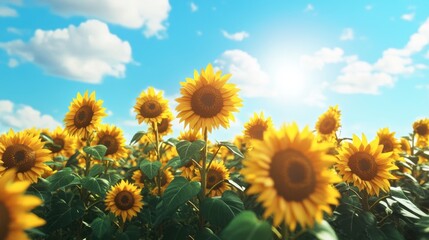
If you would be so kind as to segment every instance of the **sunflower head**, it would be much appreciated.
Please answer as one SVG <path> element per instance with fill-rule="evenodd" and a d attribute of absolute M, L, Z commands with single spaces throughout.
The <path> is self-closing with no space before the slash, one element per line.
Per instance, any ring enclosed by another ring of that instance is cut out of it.
<path fill-rule="evenodd" d="M 353 141 L 351 142 L 344 143 L 339 151 L 336 167 L 344 181 L 354 184 L 360 191 L 364 190 L 370 195 L 379 195 L 380 190 L 388 192 L 390 188 L 389 180 L 396 178 L 389 172 L 392 170 L 396 170 L 397 168 L 391 160 L 392 151 L 383 153 L 383 146 L 379 144 L 378 136 L 371 142 L 369 144 L 364 134 L 362 134 L 362 139 L 359 139 L 355 134 L 353 137 Z"/>
<path fill-rule="evenodd" d="M 75 138 L 70 136 L 67 132 L 60 127 L 57 127 L 53 132 L 49 134 L 53 141 L 54 145 L 49 148 L 51 150 L 52 154 L 54 157 L 59 156 L 63 156 L 68 158 L 74 154 L 76 149 L 75 140 Z"/>
<path fill-rule="evenodd" d="M 185 140 L 191 142 L 193 142 L 197 140 L 201 140 L 204 138 L 199 130 L 191 130 L 191 129 L 184 132 L 180 132 L 180 134 L 178 138 L 178 140 Z"/>
<path fill-rule="evenodd" d="M 227 181 L 230 177 L 229 173 L 222 161 L 213 161 L 209 168 L 207 169 L 206 176 L 206 193 L 211 197 L 217 196 L 221 196 L 224 191 L 230 189 L 229 185 L 225 182 L 226 179 Z M 196 181 L 201 181 L 201 175 L 199 171 L 196 171 L 196 175 L 193 180 Z"/>
<path fill-rule="evenodd" d="M 161 121 L 157 123 L 157 128 L 159 136 L 162 137 L 172 133 L 172 122 L 174 119 L 174 118 L 173 114 L 169 111 L 167 111 L 166 115 Z M 155 132 L 154 125 L 156 123 L 152 123 L 150 126 L 148 131 L 151 132 Z"/>
<path fill-rule="evenodd" d="M 136 117 L 140 125 L 143 122 L 150 124 L 154 122 L 159 123 L 163 120 L 162 119 L 167 117 L 168 111 L 168 101 L 163 98 L 163 91 L 156 92 L 153 87 L 149 87 L 146 91 L 142 91 L 137 99 L 136 104 L 134 107 L 134 111 L 137 113 Z"/>
<path fill-rule="evenodd" d="M 168 186 L 174 178 L 173 174 L 171 172 L 168 167 L 168 169 L 167 169 L 160 171 L 160 189 L 156 186 L 158 186 L 158 179 L 157 175 L 154 179 L 156 184 L 154 188 L 152 190 L 152 194 L 160 196 L 162 195 Z"/>
<path fill-rule="evenodd" d="M 225 128 L 229 128 L 229 120 L 234 120 L 233 112 L 238 112 L 238 107 L 242 106 L 242 101 L 238 96 L 239 89 L 233 84 L 227 82 L 231 75 L 230 74 L 222 75 L 221 71 L 214 72 L 212 65 L 210 63 L 206 69 L 202 69 L 200 74 L 196 71 L 194 71 L 194 78 L 187 78 L 185 82 L 181 82 L 182 87 L 180 90 L 182 96 L 176 99 L 178 103 L 176 108 L 180 122 L 185 122 L 185 127 L 189 125 L 191 129 L 199 130 L 206 129 L 211 132 L 213 128 L 217 128 L 221 126 Z"/>
<path fill-rule="evenodd" d="M 391 152 L 392 153 L 391 158 L 393 161 L 400 159 L 399 153 L 401 152 L 401 144 L 395 137 L 395 132 L 390 132 L 389 128 L 382 128 L 377 132 L 377 136 L 379 140 L 379 144 L 383 147 L 382 149 L 382 153 L 387 153 Z"/>
<path fill-rule="evenodd" d="M 284 221 L 293 232 L 298 224 L 302 227 L 312 227 L 314 223 L 322 221 L 324 212 L 331 214 L 332 212 L 330 205 L 338 205 L 339 192 L 330 185 L 340 179 L 329 170 L 336 159 L 331 155 L 327 154 L 329 144 L 317 142 L 313 134 L 306 126 L 301 132 L 296 124 L 282 126 L 280 130 L 270 129 L 264 136 L 264 140 L 252 140 L 253 150 L 248 153 L 246 158 L 243 162 L 244 167 L 241 171 L 246 181 L 251 184 L 247 191 L 248 194 L 258 194 L 257 201 L 261 202 L 265 209 L 264 218 L 273 215 L 274 225 L 278 225 Z"/>
<path fill-rule="evenodd" d="M 10 169 L 15 168 L 17 169 L 15 179 L 22 181 L 29 181 L 33 183 L 37 182 L 39 177 L 49 168 L 44 162 L 50 160 L 50 152 L 48 149 L 44 149 L 44 144 L 38 136 L 29 135 L 24 131 L 15 133 L 12 129 L 8 133 L 0 137 L 0 176 Z"/>
<path fill-rule="evenodd" d="M 65 130 L 72 135 L 76 135 L 84 137 L 87 132 L 91 132 L 97 128 L 101 121 L 102 117 L 107 116 L 105 112 L 105 108 L 102 108 L 103 100 L 96 100 L 96 95 L 95 91 L 88 95 L 88 91 L 86 91 L 83 97 L 79 92 L 76 98 L 72 101 L 69 107 L 69 111 L 66 115 L 64 120 L 65 124 Z"/>
<path fill-rule="evenodd" d="M 266 118 L 265 119 L 263 111 L 260 114 L 254 113 L 253 117 L 245 124 L 244 128 L 245 128 L 244 132 L 244 136 L 247 138 L 252 139 L 256 139 L 263 140 L 263 138 L 264 132 L 273 127 L 271 116 Z"/>
<path fill-rule="evenodd" d="M 340 126 L 340 119 L 341 113 L 337 106 L 330 106 L 328 110 L 319 117 L 317 122 L 316 123 L 316 130 L 320 139 L 320 140 L 324 141 L 328 140 L 329 141 L 333 139 L 336 139 L 336 133 Z"/>
<path fill-rule="evenodd" d="M 410 155 L 411 153 L 411 147 L 410 143 L 407 139 L 403 138 L 400 139 L 401 148 L 402 152 L 407 154 Z"/>
<path fill-rule="evenodd" d="M 28 181 L 15 182 L 16 169 L 11 169 L 2 176 L 0 178 L 0 239 L 28 239 L 28 238 L 24 230 L 44 225 L 45 221 L 31 212 L 32 209 L 42 204 L 42 200 L 41 200 L 35 196 L 27 195 L 23 194 L 30 184 Z"/>
<path fill-rule="evenodd" d="M 105 156 L 112 159 L 117 160 L 121 159 L 126 157 L 128 152 L 125 146 L 125 138 L 123 137 L 123 133 L 121 129 L 115 126 L 106 124 L 100 127 L 94 140 L 97 145 L 103 145 L 107 147 Z"/>
<path fill-rule="evenodd" d="M 145 181 L 149 180 L 147 176 L 140 170 L 137 170 L 133 172 L 132 179 L 134 180 L 134 184 L 143 189 Z"/>
<path fill-rule="evenodd" d="M 416 133 L 417 134 L 420 139 L 420 137 L 424 138 L 428 138 L 429 136 L 429 119 L 427 118 L 422 119 L 418 120 L 413 123 L 413 127 L 414 133 Z"/>
<path fill-rule="evenodd" d="M 121 217 L 123 221 L 130 220 L 137 215 L 140 211 L 143 205 L 142 201 L 142 197 L 140 193 L 141 189 L 125 180 L 126 181 L 122 180 L 121 182 L 111 187 L 110 191 L 107 194 L 105 199 L 106 209 L 111 212 L 116 216 Z"/>

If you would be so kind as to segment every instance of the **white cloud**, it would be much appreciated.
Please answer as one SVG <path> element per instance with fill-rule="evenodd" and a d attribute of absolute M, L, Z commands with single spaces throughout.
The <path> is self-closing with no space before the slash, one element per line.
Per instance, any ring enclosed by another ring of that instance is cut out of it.
<path fill-rule="evenodd" d="M 406 52 L 406 51 L 401 50 L 397 49 L 388 49 L 383 52 L 383 56 L 376 62 L 374 66 L 376 70 L 390 74 L 408 74 L 414 72 L 414 67 L 410 64 L 412 64 L 412 60 Z"/>
<path fill-rule="evenodd" d="M 368 12 L 369 11 L 373 9 L 373 6 L 371 5 L 366 5 L 365 8 Z"/>
<path fill-rule="evenodd" d="M 349 40 L 353 40 L 354 38 L 354 32 L 352 28 L 345 28 L 342 33 L 340 37 L 340 40 L 345 41 Z"/>
<path fill-rule="evenodd" d="M 305 12 L 309 12 L 314 10 L 314 6 L 311 4 L 307 4 L 306 8 L 304 10 Z"/>
<path fill-rule="evenodd" d="M 18 66 L 19 64 L 19 63 L 16 59 L 12 58 L 10 60 L 9 58 L 8 65 L 10 68 L 14 68 Z"/>
<path fill-rule="evenodd" d="M 221 31 L 224 37 L 228 39 L 236 41 L 240 41 L 244 40 L 244 39 L 249 37 L 249 35 L 248 33 L 244 31 L 233 33 L 228 33 L 227 31 L 223 30 Z"/>
<path fill-rule="evenodd" d="M 30 106 L 24 105 L 17 105 L 12 102 L 8 100 L 0 100 L 0 129 L 6 130 L 10 128 L 20 130 L 33 127 L 40 128 L 48 128 L 53 129 L 58 126 L 61 126 L 61 124 L 55 120 L 52 116 L 44 114 Z"/>
<path fill-rule="evenodd" d="M 167 27 L 165 22 L 171 9 L 171 7 L 168 0 L 124 0 L 120 1 L 116 0 L 87 0 L 83 1 L 69 0 L 64 0 L 60 1 L 56 0 L 38 0 L 49 5 L 55 13 L 64 16 L 82 16 L 90 18 L 95 18 L 115 24 L 121 25 L 125 27 L 137 29 L 140 28 L 144 28 L 144 35 L 147 37 L 155 36 L 161 39 L 165 33 Z"/>
<path fill-rule="evenodd" d="M 312 55 L 305 55 L 301 56 L 300 61 L 301 65 L 305 67 L 305 68 L 322 70 L 325 64 L 336 63 L 338 63 L 344 60 L 343 58 L 344 52 L 341 48 L 336 47 L 336 48 L 329 49 L 331 48 L 323 48 L 319 50 Z"/>
<path fill-rule="evenodd" d="M 409 51 L 409 54 L 420 52 L 424 47 L 428 45 L 429 41 L 429 17 L 419 28 L 417 32 L 411 36 L 405 48 L 406 51 Z"/>
<path fill-rule="evenodd" d="M 18 15 L 18 14 L 15 9 L 8 7 L 4 6 L 0 6 L 0 17 L 17 17 Z"/>
<path fill-rule="evenodd" d="M 16 28 L 10 27 L 8 27 L 7 30 L 7 32 L 19 35 L 22 34 L 22 31 Z"/>
<path fill-rule="evenodd" d="M 414 18 L 415 14 L 413 13 L 409 13 L 408 14 L 404 14 L 400 17 L 404 20 L 407 21 L 412 21 Z"/>
<path fill-rule="evenodd" d="M 196 12 L 198 10 L 198 6 L 193 2 L 192 3 L 191 1 L 190 6 L 192 12 Z"/>
<path fill-rule="evenodd" d="M 52 30 L 36 30 L 34 36 L 26 43 L 21 40 L 17 40 L 5 43 L 0 43 L 0 47 L 6 50 L 9 55 L 19 57 L 21 60 L 31 62 L 39 66 L 48 74 L 63 77 L 69 79 L 91 83 L 101 83 L 103 76 L 112 76 L 117 78 L 124 77 L 126 68 L 125 64 L 131 62 L 131 48 L 129 43 L 121 40 L 118 36 L 110 33 L 108 26 L 104 23 L 97 20 L 89 20 L 77 26 L 71 25 L 67 28 Z"/>
<path fill-rule="evenodd" d="M 220 58 L 215 60 L 215 66 L 222 70 L 224 72 L 232 74 L 231 81 L 239 86 L 241 90 L 240 93 L 248 97 L 262 96 L 266 96 L 270 94 L 270 91 L 268 91 L 267 86 L 270 80 L 267 74 L 262 70 L 260 65 L 257 59 L 246 52 L 236 49 L 234 50 L 228 50 L 223 53 Z"/>

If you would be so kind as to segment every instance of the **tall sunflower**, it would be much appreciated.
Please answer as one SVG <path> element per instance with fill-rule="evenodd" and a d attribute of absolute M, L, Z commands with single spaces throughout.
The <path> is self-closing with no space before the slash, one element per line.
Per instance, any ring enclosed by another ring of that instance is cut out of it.
<path fill-rule="evenodd" d="M 391 156 L 392 152 L 383 153 L 383 146 L 379 145 L 378 136 L 372 142 L 368 143 L 364 134 L 362 134 L 362 140 L 355 135 L 353 135 L 353 142 L 348 142 L 343 144 L 339 151 L 336 167 L 340 175 L 342 175 L 344 181 L 351 183 L 357 187 L 360 191 L 365 190 L 370 195 L 379 195 L 380 189 L 388 193 L 390 186 L 389 180 L 396 178 L 388 171 L 398 169 L 391 160 Z"/>
<path fill-rule="evenodd" d="M 96 94 L 94 90 L 88 97 L 88 91 L 86 91 L 83 97 L 79 92 L 76 98 L 72 101 L 69 107 L 69 111 L 66 115 L 64 120 L 65 124 L 65 130 L 69 132 L 73 136 L 77 135 L 84 138 L 86 132 L 90 132 L 96 129 L 100 123 L 102 117 L 107 116 L 105 112 L 105 108 L 102 108 L 103 100 L 96 100 Z"/>
<path fill-rule="evenodd" d="M 44 149 L 44 143 L 42 143 L 38 136 L 28 135 L 25 131 L 15 133 L 12 129 L 0 139 L 0 176 L 13 167 L 17 169 L 15 180 L 25 181 L 29 181 L 33 183 L 37 182 L 39 177 L 50 168 L 43 163 L 50 160 L 50 152 L 48 149 Z"/>
<path fill-rule="evenodd" d="M 74 154 L 76 150 L 75 139 L 74 137 L 69 136 L 69 134 L 64 130 L 60 127 L 58 127 L 51 133 L 50 134 L 51 139 L 52 137 L 53 143 L 57 146 L 53 146 L 49 148 L 51 150 L 52 154 L 54 157 L 61 156 L 68 158 Z"/>
<path fill-rule="evenodd" d="M 401 151 L 401 144 L 395 137 L 395 132 L 389 132 L 391 131 L 387 128 L 382 128 L 377 132 L 377 136 L 379 140 L 379 144 L 383 146 L 382 153 L 387 153 L 391 152 L 392 153 L 391 158 L 393 161 L 398 160 L 404 160 L 400 158 L 399 154 Z"/>
<path fill-rule="evenodd" d="M 133 181 L 134 179 L 134 184 L 141 188 L 145 187 L 144 186 L 145 181 L 149 180 L 147 176 L 139 169 L 135 171 L 134 170 L 132 177 Z"/>
<path fill-rule="evenodd" d="M 125 138 L 123 137 L 123 133 L 121 129 L 113 125 L 104 124 L 100 127 L 94 140 L 97 145 L 103 145 L 107 147 L 105 156 L 112 159 L 117 160 L 121 159 L 126 157 L 128 152 L 125 146 Z"/>
<path fill-rule="evenodd" d="M 141 193 L 141 189 L 125 180 L 122 181 L 111 187 L 105 198 L 106 210 L 110 211 L 116 216 L 120 216 L 123 222 L 130 220 L 134 217 L 139 213 L 143 206 Z"/>
<path fill-rule="evenodd" d="M 416 133 L 418 138 L 424 139 L 428 139 L 429 137 L 429 118 L 426 118 L 415 121 L 413 124 L 413 128 L 415 134 Z"/>
<path fill-rule="evenodd" d="M 190 130 L 192 129 L 183 132 L 180 132 L 180 134 L 178 138 L 178 140 L 187 140 L 185 141 L 193 142 L 197 140 L 201 140 L 204 138 L 199 130 Z"/>
<path fill-rule="evenodd" d="M 172 133 L 172 122 L 174 119 L 174 118 L 173 114 L 169 111 L 167 111 L 166 115 L 161 121 L 157 123 L 157 127 L 159 136 L 162 137 Z M 150 126 L 148 131 L 151 132 L 155 132 L 154 128 L 154 124 L 156 123 L 152 123 Z"/>
<path fill-rule="evenodd" d="M 162 121 L 163 118 L 167 117 L 168 109 L 168 101 L 163 98 L 163 91 L 155 92 L 155 89 L 153 87 L 149 87 L 146 92 L 142 91 L 137 99 L 136 105 L 134 106 L 134 110 L 137 114 L 136 117 L 140 125 L 143 122 L 149 123 L 156 122 L 158 123 Z"/>
<path fill-rule="evenodd" d="M 214 72 L 211 64 L 209 64 L 206 69 L 201 69 L 201 76 L 195 69 L 194 74 L 194 78 L 187 78 L 185 82 L 181 82 L 182 87 L 180 90 L 182 96 L 176 99 L 178 103 L 176 109 L 178 113 L 177 117 L 180 118 L 180 122 L 185 122 L 185 127 L 189 125 L 191 129 L 199 130 L 207 128 L 208 132 L 211 132 L 213 128 L 217 128 L 221 126 L 225 128 L 229 128 L 229 120 L 234 120 L 233 112 L 238 112 L 238 107 L 242 106 L 242 101 L 238 96 L 239 89 L 233 84 L 227 82 L 232 75 L 228 74 L 221 76 L 221 71 Z"/>
<path fill-rule="evenodd" d="M 38 197 L 28 195 L 23 194 L 30 184 L 30 182 L 26 181 L 16 182 L 14 181 L 16 173 L 16 169 L 11 169 L 2 176 L 0 178 L 0 239 L 8 240 L 29 239 L 24 230 L 44 225 L 45 221 L 31 212 L 32 209 L 43 203 Z"/>
<path fill-rule="evenodd" d="M 256 139 L 263 140 L 263 136 L 266 131 L 273 127 L 271 116 L 266 118 L 265 119 L 263 111 L 260 114 L 254 113 L 253 117 L 245 124 L 244 128 L 245 128 L 244 132 L 244 136 L 251 139 Z"/>
<path fill-rule="evenodd" d="M 246 181 L 251 184 L 246 194 L 259 194 L 257 199 L 265 208 L 264 219 L 273 214 L 274 225 L 278 225 L 284 221 L 293 232 L 298 224 L 302 227 L 312 227 L 315 223 L 322 221 L 324 212 L 331 214 L 332 212 L 330 205 L 338 205 L 339 192 L 331 184 L 339 181 L 339 177 L 333 174 L 328 168 L 335 162 L 335 158 L 327 153 L 329 145 L 324 143 L 318 143 L 311 131 L 306 127 L 301 132 L 295 123 L 291 125 L 283 125 L 279 131 L 272 129 L 266 132 L 263 141 L 255 139 L 251 143 L 254 147 L 243 162 L 244 167 L 242 173 Z"/>
<path fill-rule="evenodd" d="M 318 134 L 320 140 L 325 141 L 331 141 L 335 139 L 336 139 L 336 132 L 341 126 L 340 121 L 341 113 L 337 106 L 330 106 L 326 112 L 321 115 L 316 123 L 316 130 Z"/>
<path fill-rule="evenodd" d="M 403 138 L 400 139 L 401 148 L 402 152 L 407 154 L 410 155 L 411 153 L 411 147 L 410 143 L 407 139 Z"/>
<path fill-rule="evenodd" d="M 207 170 L 206 175 L 206 179 L 207 183 L 206 190 L 205 192 L 208 193 L 210 197 L 219 196 L 221 196 L 224 191 L 230 189 L 229 185 L 224 181 L 230 179 L 229 173 L 222 161 L 213 161 L 209 168 Z M 201 175 L 199 171 L 196 171 L 196 176 L 191 180 L 196 181 L 201 181 Z M 210 193 L 209 192 L 209 190 L 213 190 Z"/>

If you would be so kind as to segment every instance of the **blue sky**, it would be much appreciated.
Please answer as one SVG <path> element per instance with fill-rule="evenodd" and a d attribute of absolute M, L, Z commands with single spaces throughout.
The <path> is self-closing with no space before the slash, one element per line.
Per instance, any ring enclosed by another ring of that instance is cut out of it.
<path fill-rule="evenodd" d="M 130 110 L 140 92 L 152 86 L 163 91 L 173 108 L 180 89 L 179 82 L 193 75 L 193 70 L 204 68 L 209 62 L 226 73 L 233 73 L 231 80 L 240 87 L 244 105 L 229 129 L 214 132 L 211 139 L 226 140 L 242 132 L 244 123 L 256 112 L 263 111 L 272 118 L 277 126 L 285 122 L 297 121 L 300 126 L 309 125 L 313 127 L 319 115 L 331 105 L 338 105 L 342 113 L 341 136 L 346 137 L 354 133 L 366 133 L 372 137 L 380 127 L 388 127 L 401 136 L 410 132 L 412 121 L 429 115 L 429 1 L 288 1 L 196 0 L 192 1 L 110 0 L 0 0 L 0 133 L 12 128 L 17 130 L 33 126 L 52 128 L 62 123 L 70 102 L 77 92 L 96 91 L 98 98 L 103 99 L 109 114 L 103 122 L 115 124 L 124 129 L 127 139 L 136 131 L 147 128 L 139 124 Z M 176 137 L 182 127 L 176 120 L 174 127 Z"/>

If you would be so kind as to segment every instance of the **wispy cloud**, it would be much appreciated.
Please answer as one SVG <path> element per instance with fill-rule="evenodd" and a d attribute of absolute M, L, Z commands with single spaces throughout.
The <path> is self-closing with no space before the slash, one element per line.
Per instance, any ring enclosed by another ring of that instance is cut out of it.
<path fill-rule="evenodd" d="M 198 6 L 193 2 L 191 2 L 190 5 L 191 12 L 196 12 L 198 10 Z"/>
<path fill-rule="evenodd" d="M 343 41 L 353 40 L 354 38 L 354 32 L 352 28 L 345 28 L 342 33 L 340 37 L 340 40 Z"/>
<path fill-rule="evenodd" d="M 408 14 L 404 14 L 401 16 L 401 20 L 402 19 L 406 21 L 412 21 L 414 19 L 415 15 L 415 13 L 406 13 Z"/>
<path fill-rule="evenodd" d="M 15 9 L 8 7 L 4 6 L 0 6 L 0 17 L 17 17 L 18 15 L 18 14 Z"/>
<path fill-rule="evenodd" d="M 307 4 L 307 5 L 304 10 L 306 12 L 314 11 L 315 8 L 314 7 L 312 4 Z"/>
<path fill-rule="evenodd" d="M 224 37 L 231 40 L 236 41 L 243 41 L 244 39 L 249 37 L 249 34 L 247 32 L 243 31 L 238 32 L 234 33 L 228 33 L 227 31 L 223 30 L 221 31 Z"/>
<path fill-rule="evenodd" d="M 373 9 L 373 6 L 369 4 L 365 6 L 365 10 L 369 11 Z"/>

